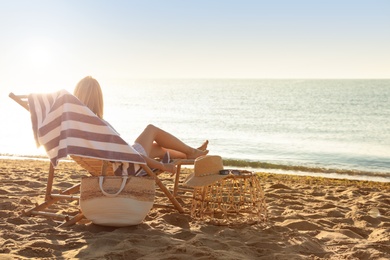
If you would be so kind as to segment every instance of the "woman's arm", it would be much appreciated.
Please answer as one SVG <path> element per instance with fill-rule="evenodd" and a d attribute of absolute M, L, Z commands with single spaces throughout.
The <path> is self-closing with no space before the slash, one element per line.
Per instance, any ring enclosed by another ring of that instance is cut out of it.
<path fill-rule="evenodd" d="M 169 173 L 175 174 L 176 172 L 176 165 L 172 163 L 163 163 L 149 157 L 144 155 L 142 155 L 146 163 L 150 168 L 154 169 L 158 169 L 164 171 L 171 172 Z"/>

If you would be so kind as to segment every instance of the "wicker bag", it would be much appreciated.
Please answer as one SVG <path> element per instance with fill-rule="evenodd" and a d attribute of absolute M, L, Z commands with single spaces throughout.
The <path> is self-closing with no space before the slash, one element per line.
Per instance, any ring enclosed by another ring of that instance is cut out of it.
<path fill-rule="evenodd" d="M 81 182 L 80 203 L 80 207 L 85 217 L 90 220 L 95 224 L 107 226 L 114 226 L 118 227 L 123 226 L 136 225 L 141 223 L 149 212 L 153 205 L 155 194 L 155 182 L 153 178 L 147 177 L 123 176 L 100 176 L 98 177 L 84 177 Z"/>

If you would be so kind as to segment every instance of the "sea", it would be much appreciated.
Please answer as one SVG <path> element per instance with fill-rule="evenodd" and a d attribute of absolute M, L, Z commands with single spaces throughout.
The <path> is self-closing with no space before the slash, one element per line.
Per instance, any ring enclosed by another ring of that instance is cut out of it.
<path fill-rule="evenodd" d="M 189 145 L 196 147 L 209 139 L 209 154 L 220 155 L 224 160 L 225 169 L 246 168 L 254 171 L 335 178 L 390 182 L 390 79 L 284 79 L 149 79 L 135 79 L 107 85 L 101 84 L 105 99 L 105 112 L 104 117 L 121 135 L 130 145 L 148 124 L 153 124 L 171 133 Z M 10 99 L 2 97 L 1 102 L 2 115 L 0 119 L 3 123 L 0 129 L 0 156 L 4 158 L 45 158 L 45 150 L 36 147 L 33 138 L 29 113 Z M 73 85 L 67 90 L 72 91 Z"/>

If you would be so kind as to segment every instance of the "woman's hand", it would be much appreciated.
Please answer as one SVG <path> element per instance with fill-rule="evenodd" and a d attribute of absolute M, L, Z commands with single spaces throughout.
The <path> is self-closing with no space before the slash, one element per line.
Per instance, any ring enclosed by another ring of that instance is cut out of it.
<path fill-rule="evenodd" d="M 170 172 L 172 175 L 176 174 L 177 169 L 175 164 L 171 163 L 163 163 L 162 166 L 163 164 L 163 169 L 161 170 L 168 172 Z"/>

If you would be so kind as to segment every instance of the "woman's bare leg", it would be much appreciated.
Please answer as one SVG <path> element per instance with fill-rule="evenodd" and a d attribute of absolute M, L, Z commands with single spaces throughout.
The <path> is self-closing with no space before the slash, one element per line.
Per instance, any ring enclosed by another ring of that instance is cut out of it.
<path fill-rule="evenodd" d="M 172 159 L 185 159 L 187 158 L 186 154 L 183 153 L 175 150 L 169 149 L 164 148 L 157 144 L 158 143 L 153 143 L 151 151 L 149 155 L 152 158 L 164 158 L 162 157 L 166 154 L 165 153 L 169 152 L 171 160 Z"/>
<path fill-rule="evenodd" d="M 145 129 L 135 141 L 136 142 L 141 144 L 144 148 L 148 155 L 152 155 L 151 154 L 153 147 L 153 143 L 155 142 L 161 147 L 168 149 L 174 150 L 185 154 L 187 159 L 194 159 L 200 156 L 208 154 L 208 150 L 201 150 L 193 148 L 187 145 L 177 138 L 169 133 L 153 125 L 148 125 Z"/>

